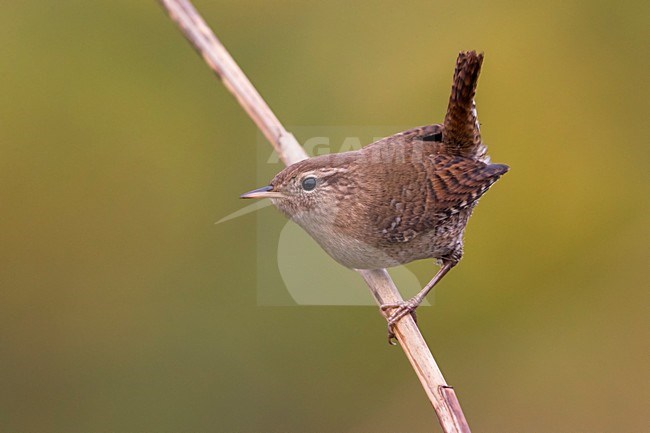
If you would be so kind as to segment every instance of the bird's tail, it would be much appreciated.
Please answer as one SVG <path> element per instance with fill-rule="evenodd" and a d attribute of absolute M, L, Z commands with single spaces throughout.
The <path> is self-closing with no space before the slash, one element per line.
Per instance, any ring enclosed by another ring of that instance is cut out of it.
<path fill-rule="evenodd" d="M 488 162 L 487 149 L 482 143 L 474 98 L 483 59 L 483 53 L 478 54 L 474 51 L 459 52 L 454 75 L 448 109 L 444 122 L 443 140 L 443 153 L 475 159 Z"/>

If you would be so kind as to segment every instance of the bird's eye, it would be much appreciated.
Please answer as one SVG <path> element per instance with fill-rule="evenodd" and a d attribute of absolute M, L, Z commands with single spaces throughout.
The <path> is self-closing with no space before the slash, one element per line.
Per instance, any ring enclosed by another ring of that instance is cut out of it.
<path fill-rule="evenodd" d="M 306 177 L 302 182 L 302 186 L 303 190 L 308 191 L 309 191 L 313 190 L 316 186 L 317 182 L 315 177 L 309 176 L 311 177 Z"/>

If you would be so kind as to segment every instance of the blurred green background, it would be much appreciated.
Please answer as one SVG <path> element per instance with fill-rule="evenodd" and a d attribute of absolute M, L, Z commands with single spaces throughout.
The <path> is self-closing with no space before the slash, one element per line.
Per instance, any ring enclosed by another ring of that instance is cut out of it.
<path fill-rule="evenodd" d="M 0 429 L 3 433 L 90 432 L 439 432 L 435 416 L 401 350 L 385 344 L 385 324 L 374 307 L 266 307 L 257 305 L 257 218 L 283 221 L 272 208 L 215 226 L 214 222 L 243 206 L 237 195 L 257 186 L 259 140 L 256 128 L 154 1 L 5 1 L 0 16 L 0 347 Z M 477 99 L 483 134 L 494 161 L 508 163 L 513 169 L 484 197 L 470 224 L 464 261 L 443 281 L 433 306 L 419 311 L 420 325 L 449 383 L 455 387 L 470 424 L 475 432 L 648 432 L 648 300 L 648 197 L 649 3 L 604 1 L 486 2 L 342 2 L 196 1 L 196 6 L 286 125 L 421 125 L 443 120 L 457 51 L 474 48 L 486 53 Z M 432 275 L 431 261 L 408 266 L 423 282 Z"/>

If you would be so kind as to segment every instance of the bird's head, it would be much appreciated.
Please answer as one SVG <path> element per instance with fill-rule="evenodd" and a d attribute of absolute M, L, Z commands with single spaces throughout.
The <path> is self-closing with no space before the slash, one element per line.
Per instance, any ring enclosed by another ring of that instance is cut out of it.
<path fill-rule="evenodd" d="M 308 214 L 332 213 L 349 192 L 350 183 L 347 175 L 349 171 L 349 157 L 344 154 L 332 154 L 307 159 L 294 164 L 286 168 L 277 174 L 268 185 L 243 194 L 239 197 L 247 199 L 258 198 L 270 198 L 274 205 L 288 217 L 294 219 L 298 218 L 303 219 Z"/>

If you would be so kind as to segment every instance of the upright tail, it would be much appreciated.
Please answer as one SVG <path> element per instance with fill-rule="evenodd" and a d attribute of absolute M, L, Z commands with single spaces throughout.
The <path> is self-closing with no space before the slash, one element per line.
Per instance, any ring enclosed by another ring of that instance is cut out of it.
<path fill-rule="evenodd" d="M 478 54 L 474 51 L 459 52 L 456 65 L 448 108 L 444 121 L 444 127 L 442 140 L 443 144 L 443 153 L 450 155 L 461 156 L 488 162 L 487 149 L 482 143 L 474 98 L 483 59 L 483 54 Z"/>

